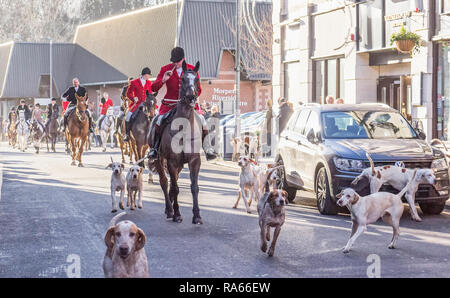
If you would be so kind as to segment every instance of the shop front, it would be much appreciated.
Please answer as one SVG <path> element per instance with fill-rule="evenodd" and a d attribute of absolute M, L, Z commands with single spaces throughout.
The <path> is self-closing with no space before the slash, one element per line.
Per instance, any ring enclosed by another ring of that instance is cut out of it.
<path fill-rule="evenodd" d="M 437 109 L 437 135 L 440 140 L 450 141 L 450 41 L 439 43 L 439 62 L 437 76 L 438 80 Z"/>

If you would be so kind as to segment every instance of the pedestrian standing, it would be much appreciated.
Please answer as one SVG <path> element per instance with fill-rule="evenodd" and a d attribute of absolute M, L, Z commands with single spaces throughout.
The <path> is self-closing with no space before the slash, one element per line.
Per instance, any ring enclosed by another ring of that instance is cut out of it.
<path fill-rule="evenodd" d="M 287 99 L 283 98 L 282 97 L 279 101 L 280 105 L 278 118 L 279 128 L 279 136 L 284 131 L 290 118 L 294 112 L 293 104 L 288 101 Z"/>
<path fill-rule="evenodd" d="M 269 148 L 266 153 L 266 156 L 271 156 L 272 136 L 272 131 L 273 105 L 273 101 L 271 98 L 267 103 L 266 119 L 265 123 L 266 125 L 266 140 L 268 148 Z"/>

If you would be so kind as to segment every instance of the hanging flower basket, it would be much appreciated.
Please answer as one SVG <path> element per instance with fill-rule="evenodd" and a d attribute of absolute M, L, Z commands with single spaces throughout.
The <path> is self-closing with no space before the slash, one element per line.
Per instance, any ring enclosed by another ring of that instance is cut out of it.
<path fill-rule="evenodd" d="M 396 44 L 397 49 L 400 53 L 409 54 L 414 50 L 415 44 L 414 40 L 398 40 L 395 42 Z"/>
<path fill-rule="evenodd" d="M 409 54 L 418 53 L 420 50 L 421 43 L 421 39 L 419 35 L 415 33 L 411 32 L 407 32 L 403 25 L 399 33 L 393 33 L 391 36 L 391 46 L 395 44 L 397 49 L 400 53 Z"/>

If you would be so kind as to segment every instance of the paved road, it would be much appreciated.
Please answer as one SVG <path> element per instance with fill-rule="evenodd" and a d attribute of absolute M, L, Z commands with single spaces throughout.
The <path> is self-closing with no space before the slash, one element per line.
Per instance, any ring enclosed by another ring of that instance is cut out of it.
<path fill-rule="evenodd" d="M 246 215 L 242 204 L 238 210 L 230 209 L 236 197 L 238 171 L 230 167 L 204 163 L 200 177 L 200 203 L 204 226 L 191 225 L 192 212 L 190 191 L 187 172 L 183 171 L 180 181 L 182 214 L 185 220 L 181 225 L 165 220 L 162 193 L 158 185 L 145 185 L 144 210 L 130 212 L 125 218 L 132 220 L 146 232 L 148 240 L 145 248 L 148 256 L 151 277 L 366 277 L 369 255 L 375 254 L 380 257 L 382 277 L 450 277 L 449 256 L 450 238 L 450 213 L 448 208 L 441 216 L 427 216 L 422 223 L 412 223 L 406 210 L 401 223 L 401 235 L 397 250 L 388 250 L 387 246 L 391 238 L 391 228 L 381 223 L 372 226 L 357 242 L 352 252 L 346 256 L 340 251 L 347 241 L 350 231 L 349 215 L 321 216 L 314 206 L 314 201 L 307 198 L 298 198 L 301 204 L 288 206 L 286 223 L 282 230 L 274 258 L 269 258 L 259 251 L 259 229 L 256 215 Z M 103 237 L 112 216 L 110 212 L 109 182 L 110 172 L 103 168 L 108 164 L 110 155 L 118 159 L 118 151 L 103 155 L 98 148 L 85 155 L 85 168 L 71 167 L 69 157 L 61 153 L 36 155 L 31 152 L 21 153 L 11 150 L 1 143 L 0 152 L 0 178 L 3 167 L 3 183 L 0 182 L 0 277 L 66 277 L 66 269 L 72 262 L 67 256 L 75 255 L 80 257 L 82 277 L 103 277 L 101 265 L 105 250 Z"/>

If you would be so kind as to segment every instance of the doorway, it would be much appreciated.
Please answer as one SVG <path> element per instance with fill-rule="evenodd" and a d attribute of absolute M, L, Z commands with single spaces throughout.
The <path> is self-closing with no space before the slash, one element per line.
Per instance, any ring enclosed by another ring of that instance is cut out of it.
<path fill-rule="evenodd" d="M 381 77 L 378 79 L 377 90 L 377 94 L 378 102 L 385 104 L 401 112 L 403 116 L 409 120 L 412 120 L 411 113 L 411 100 L 412 96 L 411 81 L 411 76 L 406 76 L 392 77 Z"/>

